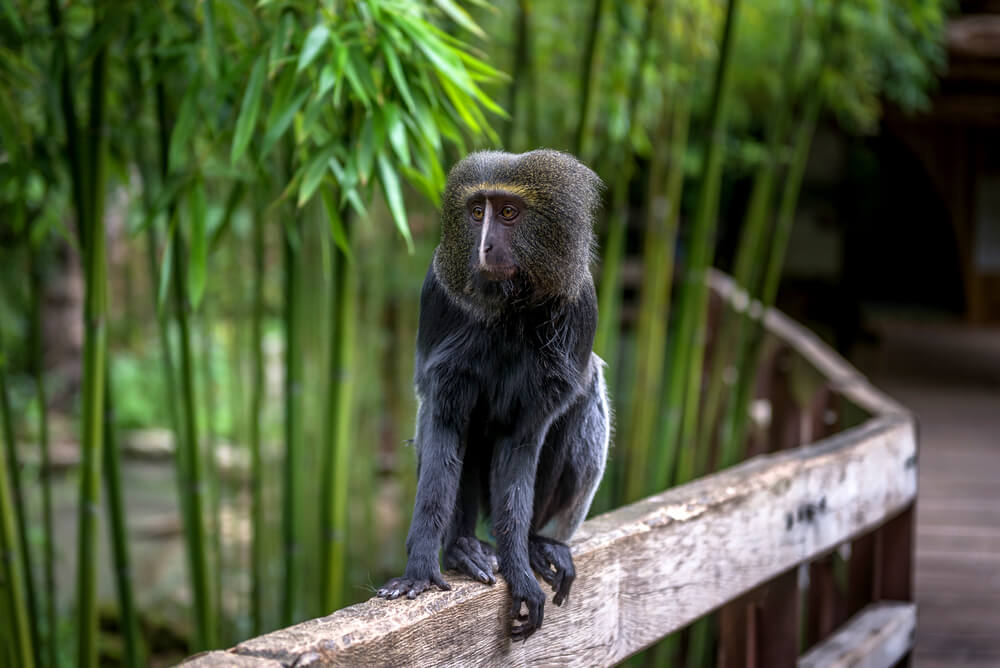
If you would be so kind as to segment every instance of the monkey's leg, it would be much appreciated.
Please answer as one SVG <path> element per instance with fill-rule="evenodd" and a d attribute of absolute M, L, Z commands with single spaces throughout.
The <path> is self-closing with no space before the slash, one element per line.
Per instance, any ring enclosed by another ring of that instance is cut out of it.
<path fill-rule="evenodd" d="M 453 514 L 459 486 L 465 447 L 461 437 L 466 425 L 455 420 L 454 415 L 467 415 L 471 407 L 461 403 L 462 392 L 455 395 L 422 402 L 418 411 L 417 447 L 418 451 L 418 484 L 412 519 L 407 539 L 408 562 L 404 576 L 392 579 L 377 591 L 377 596 L 392 599 L 402 596 L 413 599 L 433 584 L 444 591 L 451 588 L 441 576 L 438 555 L 446 527 Z M 451 409 L 449 422 L 443 419 L 444 411 L 435 411 L 434 404 L 442 400 Z"/>
<path fill-rule="evenodd" d="M 601 481 L 606 464 L 611 428 L 609 405 L 603 371 L 604 363 L 596 354 L 592 354 L 592 373 L 588 390 L 550 430 L 544 447 L 568 453 L 560 460 L 564 463 L 555 486 L 556 491 L 544 517 L 536 517 L 534 526 L 538 532 L 561 542 L 568 542 L 585 518 Z"/>
<path fill-rule="evenodd" d="M 494 575 L 499 566 L 496 550 L 490 544 L 480 540 L 475 535 L 476 521 L 478 517 L 480 488 L 479 477 L 480 459 L 467 450 L 461 480 L 458 500 L 445 543 L 444 558 L 444 568 L 458 571 L 483 583 L 493 585 L 496 581 Z"/>
<path fill-rule="evenodd" d="M 511 438 L 501 439 L 495 446 L 490 473 L 490 493 L 493 532 L 496 537 L 501 572 L 509 585 L 512 601 L 510 616 L 512 620 L 511 635 L 514 640 L 525 640 L 542 625 L 545 596 L 531 572 L 528 550 L 528 537 L 531 521 L 535 478 L 541 441 L 541 435 L 524 434 Z M 521 615 L 521 605 L 527 606 L 527 615 Z"/>
<path fill-rule="evenodd" d="M 535 491 L 536 506 L 533 521 L 533 532 L 529 540 L 529 553 L 533 570 L 554 589 L 554 604 L 561 605 L 566 599 L 577 574 L 567 542 L 585 518 L 602 476 L 605 465 L 610 434 L 610 421 L 601 360 L 594 354 L 589 388 L 549 430 L 542 452 L 540 467 L 548 464 L 550 468 L 544 474 L 540 470 Z"/>

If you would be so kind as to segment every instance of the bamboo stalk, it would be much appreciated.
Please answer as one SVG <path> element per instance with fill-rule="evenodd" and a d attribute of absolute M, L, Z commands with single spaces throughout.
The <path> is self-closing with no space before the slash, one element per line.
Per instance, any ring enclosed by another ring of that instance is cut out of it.
<path fill-rule="evenodd" d="M 222 607 L 222 583 L 224 570 L 222 556 L 221 515 L 221 491 L 217 461 L 218 431 L 216 421 L 218 412 L 214 380 L 213 361 L 213 341 L 211 312 L 203 299 L 200 310 L 201 355 L 200 359 L 202 390 L 204 398 L 202 405 L 204 412 L 206 435 L 205 461 L 207 489 L 209 497 L 210 528 L 211 534 L 210 538 L 213 568 L 212 594 L 217 606 L 217 614 L 220 636 L 224 620 L 224 613 Z"/>
<path fill-rule="evenodd" d="M 752 295 L 758 294 L 761 268 L 765 261 L 767 249 L 764 245 L 767 223 L 771 218 L 774 179 L 792 115 L 792 96 L 789 90 L 800 58 L 801 45 L 804 34 L 804 21 L 799 20 L 782 68 L 785 89 L 776 114 L 767 130 L 768 144 L 767 157 L 757 171 L 734 266 L 734 279 Z M 725 395 L 725 373 L 731 368 L 733 352 L 741 346 L 750 323 L 749 309 L 739 314 L 724 310 L 720 319 L 719 332 L 713 347 L 712 367 L 699 432 L 698 461 L 695 469 L 700 473 L 707 472 L 710 451 L 718 436 L 719 415 Z"/>
<path fill-rule="evenodd" d="M 115 577 L 120 607 L 120 623 L 124 644 L 124 665 L 137 668 L 145 665 L 138 621 L 138 615 L 133 596 L 131 565 L 124 508 L 125 502 L 121 480 L 121 470 L 117 439 L 114 427 L 113 394 L 113 383 L 109 367 L 105 367 L 106 388 L 104 399 L 104 411 L 103 476 L 107 495 L 108 515 Z"/>
<path fill-rule="evenodd" d="M 70 171 L 73 199 L 77 215 L 77 226 L 82 246 L 85 242 L 83 213 L 87 206 L 86 201 L 83 170 L 84 150 L 80 144 L 79 129 L 74 102 L 75 96 L 73 83 L 74 79 L 70 67 L 67 35 L 63 22 L 59 0 L 48 0 L 48 10 L 50 22 L 56 37 L 55 58 L 60 74 L 60 91 L 59 100 L 65 127 L 67 141 L 66 145 L 67 159 Z"/>
<path fill-rule="evenodd" d="M 593 92 L 595 81 L 597 77 L 597 46 L 606 0 L 593 0 L 592 10 L 582 60 L 580 78 L 580 114 L 574 140 L 574 153 L 583 160 L 587 153 L 587 133 L 590 127 L 593 104 Z"/>
<path fill-rule="evenodd" d="M 285 381 L 284 385 L 286 454 L 284 468 L 283 512 L 282 516 L 284 561 L 282 611 L 282 624 L 291 625 L 296 618 L 301 580 L 300 490 L 301 486 L 302 398 L 303 363 L 299 325 L 301 290 L 300 252 L 302 237 L 301 217 L 294 213 L 295 218 L 283 232 L 283 243 L 285 304 L 284 309 L 285 354 Z"/>
<path fill-rule="evenodd" d="M 216 619 L 210 596 L 208 568 L 205 552 L 204 519 L 202 508 L 202 464 L 200 460 L 195 415 L 194 386 L 188 317 L 188 305 L 185 297 L 188 284 L 182 257 L 186 247 L 181 229 L 175 229 L 172 241 L 176 250 L 172 255 L 171 280 L 173 287 L 171 294 L 179 335 L 180 389 L 181 403 L 176 414 L 179 437 L 177 445 L 177 473 L 181 507 L 184 517 L 185 540 L 192 591 L 195 622 L 193 650 L 207 649 L 216 646 Z M 171 129 L 166 92 L 163 82 L 159 77 L 155 87 L 156 107 L 161 181 L 165 183 L 168 175 L 168 154 Z M 171 221 L 177 214 L 175 205 L 168 206 L 168 217 Z M 154 70 L 159 70 L 160 63 L 154 51 L 152 61 Z M 160 333 L 166 347 L 165 324 Z"/>
<path fill-rule="evenodd" d="M 640 306 L 640 351 L 637 358 L 644 361 L 639 365 L 640 375 L 638 383 L 640 397 L 658 397 L 662 391 L 668 321 L 671 305 L 671 289 L 676 241 L 679 224 L 679 208 L 684 179 L 683 159 L 686 147 L 690 115 L 690 97 L 681 95 L 674 111 L 670 142 L 672 155 L 667 177 L 666 204 L 668 208 L 652 241 L 656 258 L 652 261 L 653 269 L 643 281 L 643 286 L 650 288 L 647 302 Z M 655 401 L 636 401 L 633 418 L 634 440 L 630 444 L 629 454 L 639 451 L 643 453 L 632 466 L 630 473 L 632 482 L 626 486 L 626 501 L 634 500 L 654 491 L 648 484 L 648 452 L 654 448 L 654 436 L 658 406 Z"/>
<path fill-rule="evenodd" d="M 202 456 L 199 446 L 196 419 L 195 384 L 189 324 L 189 313 L 190 305 L 186 297 L 187 280 L 185 267 L 180 250 L 186 248 L 182 231 L 178 228 L 174 233 L 177 252 L 173 253 L 172 281 L 174 286 L 172 292 L 180 342 L 180 383 L 182 406 L 182 418 L 185 471 L 181 473 L 189 501 L 186 521 L 189 558 L 192 574 L 195 621 L 195 650 L 203 650 L 217 645 L 217 617 L 211 594 L 211 578 L 208 561 L 204 522 L 203 499 L 205 485 Z"/>
<path fill-rule="evenodd" d="M 343 604 L 348 520 L 347 508 L 350 456 L 350 441 L 352 430 L 352 400 L 356 380 L 354 376 L 355 322 L 354 316 L 357 269 L 350 258 L 331 241 L 335 259 L 333 283 L 330 304 L 332 319 L 327 421 L 325 430 L 327 446 L 321 487 L 327 495 L 321 514 L 320 536 L 323 543 L 323 581 L 322 608 L 328 613 Z M 342 213 L 330 208 L 327 213 L 345 218 Z M 345 224 L 343 228 L 349 232 L 350 228 Z"/>
<path fill-rule="evenodd" d="M 594 346 L 595 352 L 611 364 L 615 364 L 617 338 L 620 316 L 620 272 L 625 250 L 625 237 L 628 219 L 628 186 L 631 179 L 634 159 L 630 139 L 632 130 L 638 121 L 638 106 L 642 85 L 642 73 L 648 54 L 659 5 L 658 0 L 647 0 L 638 60 L 630 82 L 627 113 L 628 129 L 624 141 L 621 161 L 612 190 L 613 201 L 608 222 L 608 229 L 602 261 L 598 311 L 600 315 Z M 613 385 L 613 375 L 608 379 L 609 385 Z"/>
<path fill-rule="evenodd" d="M 4 438 L 8 444 L 6 455 L 13 512 L 17 533 L 18 547 L 22 562 L 24 595 L 29 619 L 34 620 L 38 619 L 39 606 L 34 581 L 26 515 L 28 507 L 25 498 L 21 481 L 21 471 L 22 465 L 18 454 L 5 371 L 6 361 L 0 357 L 0 424 Z M 33 658 L 36 664 L 41 664 L 41 645 L 37 624 L 32 623 L 29 628 Z"/>
<path fill-rule="evenodd" d="M 107 314 L 106 241 L 103 220 L 103 205 L 105 181 L 105 159 L 107 139 L 104 121 L 106 95 L 107 43 L 98 48 L 92 66 L 88 144 L 89 169 L 82 174 L 86 181 L 83 189 L 86 209 L 77 212 L 84 232 L 81 242 L 85 258 L 85 330 L 82 417 L 80 494 L 78 528 L 77 609 L 77 665 L 81 667 L 96 666 L 98 661 L 97 639 L 97 518 L 99 507 L 104 422 L 103 418 L 105 383 L 104 373 L 107 362 Z M 102 18 L 98 11 L 94 17 L 95 32 Z"/>
<path fill-rule="evenodd" d="M 5 631 L 11 664 L 31 668 L 35 665 L 35 651 L 32 640 L 31 623 L 24 588 L 26 577 L 26 565 L 23 560 L 15 528 L 17 511 L 12 493 L 8 472 L 9 452 L 15 446 L 10 436 L 9 417 L 5 412 L 0 417 L 3 423 L 0 433 L 2 444 L 8 450 L 0 459 L 0 558 L 0 575 L 4 576 L 6 595 L 4 605 L 5 623 L 1 625 Z M 5 378 L 4 363 L 0 358 L 0 381 Z M 6 396 L 6 385 L 0 382 L 0 395 Z"/>
<path fill-rule="evenodd" d="M 250 604 L 253 634 L 260 634 L 263 629 L 262 613 L 263 609 L 262 590 L 264 566 L 263 541 L 264 530 L 263 517 L 264 509 L 262 491 L 261 424 L 265 378 L 262 346 L 264 307 L 264 225 L 260 215 L 261 203 L 258 199 L 254 208 L 253 233 L 253 260 L 254 266 L 252 319 L 251 323 L 252 361 L 250 424 L 251 480 L 251 512 L 253 531 L 251 550 L 251 587 Z"/>
<path fill-rule="evenodd" d="M 738 0 L 728 0 L 709 110 L 708 144 L 702 170 L 688 255 L 678 297 L 679 321 L 676 333 L 669 343 L 668 358 L 674 366 L 668 383 L 663 416 L 661 420 L 659 456 L 652 470 L 655 489 L 662 489 L 670 484 L 689 480 L 694 472 L 692 434 L 697 414 L 707 297 L 704 275 L 710 259 L 714 238 L 725 137 L 725 124 L 730 66 Z M 679 454 L 677 469 L 673 472 L 673 460 Z"/>
<path fill-rule="evenodd" d="M 768 261 L 761 291 L 761 301 L 764 307 L 773 306 L 776 297 L 788 241 L 793 224 L 798 197 L 815 127 L 822 107 L 821 94 L 813 90 L 796 131 L 792 161 L 785 180 L 774 233 L 771 256 Z M 728 465 L 738 461 L 745 434 L 747 407 L 764 336 L 761 326 L 757 324 L 748 344 L 738 358 L 740 381 L 738 385 L 732 410 L 726 412 L 723 422 L 724 437 L 723 458 Z"/>
<path fill-rule="evenodd" d="M 52 469 L 50 457 L 47 406 L 47 395 L 45 389 L 42 338 L 42 319 L 43 279 L 38 248 L 31 247 L 29 257 L 29 272 L 31 288 L 31 312 L 29 336 L 32 373 L 34 380 L 36 400 L 39 406 L 38 426 L 41 461 L 40 469 L 44 536 L 43 564 L 46 608 L 45 613 L 47 632 L 46 640 L 47 664 L 55 668 L 59 663 L 57 637 L 58 621 L 56 603 L 55 556 L 55 533 L 52 506 L 51 473 Z"/>
<path fill-rule="evenodd" d="M 760 291 L 760 300 L 764 307 L 773 306 L 776 297 L 788 241 L 794 220 L 795 211 L 814 131 L 822 108 L 821 77 L 830 56 L 830 45 L 835 42 L 834 35 L 838 29 L 842 4 L 838 1 L 832 5 L 830 19 L 826 25 L 820 41 L 824 48 L 812 85 L 806 88 L 806 104 L 795 130 L 792 159 L 783 186 L 771 248 Z M 724 413 L 722 423 L 722 460 L 724 465 L 731 465 L 740 460 L 745 443 L 748 410 L 764 335 L 761 325 L 756 323 L 749 337 L 741 341 L 734 364 L 738 371 L 738 381 L 733 396 Z"/>
<path fill-rule="evenodd" d="M 513 74 L 508 89 L 507 111 L 509 116 L 506 122 L 503 143 L 505 150 L 513 150 L 513 142 L 516 130 L 515 120 L 521 115 L 517 113 L 517 103 L 520 98 L 519 92 L 523 89 L 528 96 L 530 101 L 533 76 L 531 72 L 530 15 L 530 0 L 518 0 L 515 22 L 515 32 L 517 36 L 515 47 L 515 58 L 512 70 Z M 529 129 L 534 124 L 530 112 L 524 115 L 529 117 Z M 529 136 L 533 134 L 533 130 L 529 130 Z M 529 142 L 533 141 L 530 137 Z"/>
<path fill-rule="evenodd" d="M 636 385 L 638 397 L 658 397 L 662 390 L 665 359 L 665 344 L 671 304 L 671 293 L 681 197 L 685 175 L 684 164 L 691 109 L 691 96 L 682 91 L 676 96 L 668 134 L 659 143 L 666 148 L 664 155 L 668 162 L 665 196 L 662 206 L 648 206 L 647 236 L 644 242 L 644 276 L 641 284 L 637 358 L 643 361 L 636 366 Z M 654 437 L 658 404 L 650 399 L 633 402 L 629 430 L 628 451 L 630 458 L 623 502 L 629 502 L 656 491 L 649 486 L 649 455 L 658 443 Z M 658 175 L 651 176 L 649 189 L 651 194 L 663 178 Z M 693 64 L 695 38 L 688 42 L 688 56 Z"/>

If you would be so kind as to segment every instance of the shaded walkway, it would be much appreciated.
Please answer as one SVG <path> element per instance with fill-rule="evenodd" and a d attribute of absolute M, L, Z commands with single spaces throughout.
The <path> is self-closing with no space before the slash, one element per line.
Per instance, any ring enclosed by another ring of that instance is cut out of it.
<path fill-rule="evenodd" d="M 877 326 L 883 341 L 875 358 L 859 359 L 859 366 L 883 389 L 916 412 L 920 421 L 921 441 L 916 553 L 916 597 L 919 607 L 915 660 L 916 668 L 954 666 L 1000 666 L 1000 329 L 971 329 L 956 325 L 908 324 L 891 320 Z"/>

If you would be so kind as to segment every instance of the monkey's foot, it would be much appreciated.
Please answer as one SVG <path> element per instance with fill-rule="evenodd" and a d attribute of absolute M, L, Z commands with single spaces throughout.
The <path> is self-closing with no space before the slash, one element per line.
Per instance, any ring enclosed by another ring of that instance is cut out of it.
<path fill-rule="evenodd" d="M 432 584 L 443 590 L 451 590 L 450 586 L 446 583 L 439 573 L 431 574 L 426 578 L 418 578 L 403 576 L 392 579 L 375 593 L 379 597 L 392 600 L 404 595 L 409 599 L 413 599 L 421 593 L 431 588 Z"/>
<path fill-rule="evenodd" d="M 528 551 L 532 569 L 547 583 L 551 586 L 555 593 L 553 602 L 560 607 L 566 599 L 576 575 L 575 568 L 570 549 L 566 544 L 552 539 L 537 535 L 530 535 L 529 540 Z"/>
<path fill-rule="evenodd" d="M 490 544 L 472 536 L 464 536 L 458 538 L 445 549 L 444 556 L 444 562 L 445 568 L 455 570 L 483 583 L 493 585 L 496 581 L 493 574 L 500 568 L 495 548 Z"/>
<path fill-rule="evenodd" d="M 511 624 L 511 636 L 513 640 L 525 640 L 529 637 L 542 625 L 544 609 L 545 596 L 535 579 L 528 574 L 525 570 L 520 577 L 513 575 L 508 579 L 512 600 L 510 612 Z M 521 614 L 522 607 L 526 608 L 527 614 Z"/>

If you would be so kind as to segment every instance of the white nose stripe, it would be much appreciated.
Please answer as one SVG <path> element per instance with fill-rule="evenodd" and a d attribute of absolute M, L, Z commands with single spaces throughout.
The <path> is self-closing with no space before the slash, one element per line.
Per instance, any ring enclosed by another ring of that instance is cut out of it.
<path fill-rule="evenodd" d="M 492 208 L 490 200 L 486 199 L 485 206 L 479 249 L 479 257 L 480 265 L 486 266 L 486 241 L 492 216 Z"/>

